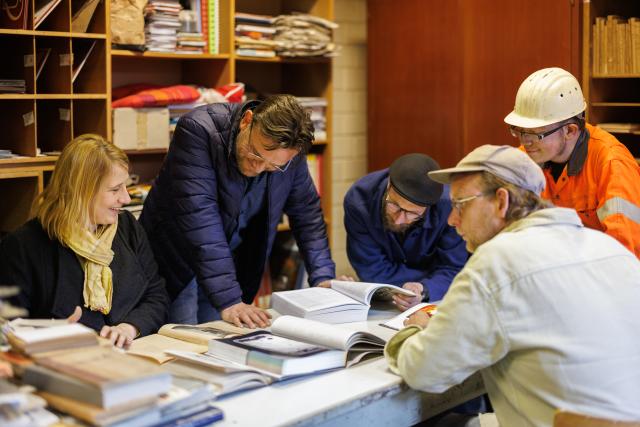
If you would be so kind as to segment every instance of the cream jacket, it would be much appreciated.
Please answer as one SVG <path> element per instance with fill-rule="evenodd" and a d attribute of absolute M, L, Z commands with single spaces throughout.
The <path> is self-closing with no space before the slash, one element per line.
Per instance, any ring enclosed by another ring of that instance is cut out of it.
<path fill-rule="evenodd" d="M 563 208 L 551 208 L 536 212 L 506 228 L 491 240 L 480 246 L 464 268 L 456 277 L 435 316 L 426 329 L 411 328 L 402 331 L 390 341 L 385 351 L 392 370 L 402 376 L 411 387 L 430 392 L 442 392 L 480 370 L 496 414 L 502 426 L 551 426 L 554 411 L 559 408 L 606 418 L 640 420 L 640 263 L 633 254 L 614 239 L 600 232 L 583 227 L 575 211 Z"/>

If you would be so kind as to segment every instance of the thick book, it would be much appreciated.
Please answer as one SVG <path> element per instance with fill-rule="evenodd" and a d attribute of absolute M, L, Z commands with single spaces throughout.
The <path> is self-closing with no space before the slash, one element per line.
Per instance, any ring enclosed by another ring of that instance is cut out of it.
<path fill-rule="evenodd" d="M 338 323 L 366 321 L 372 298 L 389 301 L 394 293 L 410 296 L 415 296 L 412 292 L 394 285 L 374 283 L 331 280 L 331 288 L 322 288 L 318 287 L 278 292 L 272 294 L 272 308 L 281 314 L 288 315 L 330 323 Z"/>
<path fill-rule="evenodd" d="M 195 378 L 205 381 L 214 386 L 216 394 L 220 396 L 240 391 L 267 385 L 279 380 L 282 376 L 260 369 L 222 359 L 210 354 L 200 354 L 191 352 L 172 351 L 168 352 L 177 359 L 162 366 L 175 377 Z"/>
<path fill-rule="evenodd" d="M 348 329 L 311 320 L 288 316 L 280 316 L 272 324 L 271 331 L 258 331 L 242 336 L 210 341 L 208 354 L 224 360 L 270 372 L 282 377 L 304 375 L 353 365 L 369 355 L 381 355 L 386 340 L 367 332 Z"/>
<path fill-rule="evenodd" d="M 422 303 L 410 308 L 394 317 L 386 322 L 380 323 L 380 325 L 388 328 L 396 330 L 400 330 L 404 328 L 404 321 L 416 312 L 421 311 L 426 313 L 430 316 L 434 316 L 437 312 L 438 303 Z"/>
<path fill-rule="evenodd" d="M 119 384 L 109 387 L 100 387 L 91 383 L 79 380 L 69 375 L 66 375 L 46 367 L 33 364 L 25 367 L 22 376 L 22 382 L 33 386 L 39 390 L 51 393 L 69 398 L 105 409 L 110 409 L 120 405 L 124 405 L 132 401 L 132 395 L 129 383 Z M 155 393 L 139 399 L 141 404 L 145 404 L 156 400 L 157 396 Z"/>
<path fill-rule="evenodd" d="M 43 391 L 39 391 L 37 394 L 46 400 L 47 404 L 54 409 L 96 426 L 111 426 L 126 427 L 154 425 L 161 422 L 162 418 L 157 404 L 155 399 L 151 401 L 147 401 L 136 399 L 122 405 L 108 409 L 103 408 L 49 392 Z"/>
<path fill-rule="evenodd" d="M 97 334 L 94 330 L 78 323 L 70 324 L 65 322 L 54 321 L 48 321 L 55 326 L 32 326 L 32 324 L 24 321 L 11 324 L 6 333 L 7 339 L 14 350 L 31 355 L 43 352 L 47 352 L 56 350 L 89 346 L 96 346 L 98 342 Z"/>
<path fill-rule="evenodd" d="M 61 374 L 69 376 L 78 381 L 86 383 L 101 390 L 103 400 L 109 407 L 114 401 L 118 402 L 147 397 L 155 397 L 168 391 L 171 386 L 171 376 L 153 364 L 144 360 L 121 353 L 109 347 L 94 346 L 86 348 L 81 351 L 68 350 L 36 355 L 35 360 L 37 364 Z"/>

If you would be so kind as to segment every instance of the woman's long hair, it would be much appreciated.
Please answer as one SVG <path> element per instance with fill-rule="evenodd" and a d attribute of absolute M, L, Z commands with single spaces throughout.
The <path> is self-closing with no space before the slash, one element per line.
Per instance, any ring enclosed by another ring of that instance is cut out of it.
<path fill-rule="evenodd" d="M 89 227 L 96 222 L 91 218 L 93 202 L 102 182 L 112 171 L 113 165 L 119 165 L 128 170 L 129 162 L 127 156 L 121 149 L 106 141 L 101 136 L 93 134 L 84 134 L 76 138 L 65 147 L 56 163 L 54 171 L 48 185 L 35 201 L 34 209 L 35 215 L 51 239 L 55 239 L 64 244 L 65 238 L 73 227 Z"/>

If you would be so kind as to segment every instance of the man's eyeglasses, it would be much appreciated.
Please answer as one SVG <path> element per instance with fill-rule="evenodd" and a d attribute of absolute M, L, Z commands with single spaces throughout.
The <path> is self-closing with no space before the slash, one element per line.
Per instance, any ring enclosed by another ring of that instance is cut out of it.
<path fill-rule="evenodd" d="M 248 142 L 249 149 L 248 154 L 261 161 L 267 164 L 273 170 L 280 171 L 278 172 L 284 173 L 288 169 L 292 162 L 295 157 L 291 158 L 287 163 L 281 166 L 277 165 L 260 155 L 257 151 L 251 140 L 252 130 L 252 124 L 251 124 Z"/>
<path fill-rule="evenodd" d="M 423 216 L 425 212 L 419 213 L 407 210 L 401 207 L 393 201 L 389 200 L 387 195 L 384 201 L 386 210 L 390 213 L 396 215 L 394 214 L 404 213 L 407 220 L 411 222 L 415 221 L 419 219 Z"/>
<path fill-rule="evenodd" d="M 534 133 L 524 132 L 519 130 L 512 126 L 510 126 L 510 132 L 513 137 L 526 142 L 532 143 L 541 141 L 548 136 L 556 132 L 568 124 L 566 123 L 562 125 L 546 132 L 540 133 Z"/>
<path fill-rule="evenodd" d="M 491 194 L 484 193 L 480 193 L 482 194 L 478 194 L 462 198 L 451 198 L 450 200 L 452 208 L 456 210 L 458 214 L 461 214 L 461 212 L 465 204 L 477 198 L 486 196 Z"/>

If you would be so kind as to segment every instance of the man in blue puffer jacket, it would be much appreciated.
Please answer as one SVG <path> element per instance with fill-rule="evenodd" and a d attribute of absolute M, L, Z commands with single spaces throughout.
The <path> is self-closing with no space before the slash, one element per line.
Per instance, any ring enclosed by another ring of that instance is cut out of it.
<path fill-rule="evenodd" d="M 181 118 L 177 126 L 168 154 L 148 196 L 140 220 L 147 232 L 152 247 L 173 302 L 168 320 L 173 323 L 199 323 L 219 317 L 239 326 L 262 327 L 269 325 L 269 314 L 251 304 L 259 287 L 265 263 L 269 257 L 282 213 L 286 213 L 303 256 L 311 285 L 317 285 L 335 277 L 335 266 L 331 258 L 319 197 L 308 171 L 305 154 L 312 144 L 314 129 L 309 117 L 292 95 L 274 95 L 261 102 L 255 101 L 244 104 L 213 104 L 197 108 Z"/>

